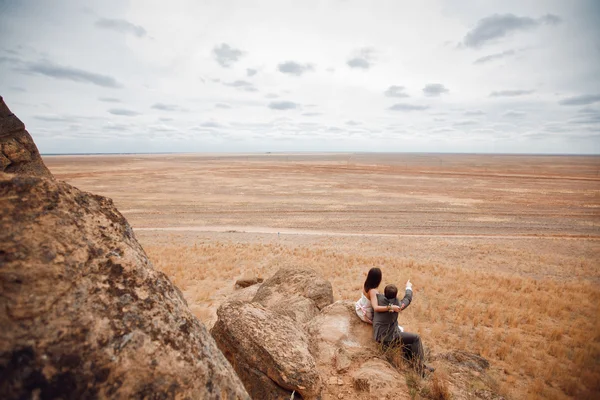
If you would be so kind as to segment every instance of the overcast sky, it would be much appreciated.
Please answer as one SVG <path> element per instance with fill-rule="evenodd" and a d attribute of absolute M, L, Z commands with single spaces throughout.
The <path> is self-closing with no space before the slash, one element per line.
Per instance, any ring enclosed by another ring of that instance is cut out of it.
<path fill-rule="evenodd" d="M 32 134 L 42 153 L 105 152 L 374 151 L 564 153 L 600 153 L 600 0 L 530 0 L 474 1 L 451 0 L 387 1 L 289 1 L 107 0 L 97 1 L 61 0 L 0 0 L 0 94 Z"/>

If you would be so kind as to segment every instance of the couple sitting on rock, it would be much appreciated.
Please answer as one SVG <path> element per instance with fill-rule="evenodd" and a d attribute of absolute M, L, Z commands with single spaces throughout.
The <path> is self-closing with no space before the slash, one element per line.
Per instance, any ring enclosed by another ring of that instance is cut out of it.
<path fill-rule="evenodd" d="M 378 268 L 370 268 L 363 287 L 361 298 L 357 301 L 355 306 L 357 314 L 361 320 L 373 325 L 373 338 L 386 349 L 393 347 L 401 348 L 404 358 L 412 362 L 419 373 L 432 372 L 433 368 L 428 367 L 424 363 L 423 347 L 419 335 L 406 332 L 398 324 L 398 313 L 407 307 L 412 302 L 412 284 L 409 279 L 406 284 L 405 297 L 399 301 L 397 297 L 398 291 L 397 287 L 391 284 L 386 286 L 383 295 L 379 293 L 377 289 L 382 281 L 382 271 Z"/>

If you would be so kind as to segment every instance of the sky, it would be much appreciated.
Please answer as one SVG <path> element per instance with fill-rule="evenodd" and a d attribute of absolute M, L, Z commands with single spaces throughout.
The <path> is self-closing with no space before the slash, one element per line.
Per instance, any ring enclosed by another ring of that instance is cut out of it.
<path fill-rule="evenodd" d="M 0 0 L 0 95 L 29 130 L 42 153 L 223 152 L 412 152 L 600 154 L 600 0 L 517 0 L 487 1 L 441 0 L 398 1 L 232 0 L 107 0 L 97 1 L 61 0 Z"/>

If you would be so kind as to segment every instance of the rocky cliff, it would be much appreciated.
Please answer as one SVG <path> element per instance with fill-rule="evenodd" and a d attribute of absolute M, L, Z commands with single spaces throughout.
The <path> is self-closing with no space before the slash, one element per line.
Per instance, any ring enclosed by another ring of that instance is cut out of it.
<path fill-rule="evenodd" d="M 0 142 L 2 146 L 2 168 L 12 174 L 0 173 L 0 328 L 0 399 L 40 398 L 45 399 L 141 398 L 164 399 L 180 398 L 249 399 L 248 393 L 204 326 L 191 314 L 181 293 L 164 274 L 154 269 L 128 223 L 109 199 L 83 192 L 72 186 L 54 180 L 42 162 L 33 142 L 21 123 L 2 102 L 0 106 Z"/>

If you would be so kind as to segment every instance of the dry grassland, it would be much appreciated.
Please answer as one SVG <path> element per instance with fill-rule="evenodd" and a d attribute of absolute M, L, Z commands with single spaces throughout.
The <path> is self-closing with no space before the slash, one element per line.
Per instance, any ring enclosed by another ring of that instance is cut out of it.
<path fill-rule="evenodd" d="M 156 268 L 165 271 L 182 290 L 194 313 L 208 325 L 214 324 L 215 308 L 232 291 L 235 279 L 244 276 L 269 276 L 282 266 L 297 265 L 316 269 L 333 284 L 335 299 L 356 299 L 368 268 L 381 266 L 385 283 L 401 284 L 409 278 L 414 282 L 415 302 L 399 317 L 407 330 L 420 333 L 433 361 L 438 353 L 458 349 L 477 352 L 490 360 L 498 391 L 510 398 L 598 398 L 600 388 L 600 157 L 411 155 L 329 155 L 157 156 L 49 157 L 45 161 L 55 175 L 80 188 L 111 197 L 130 222 Z"/>

